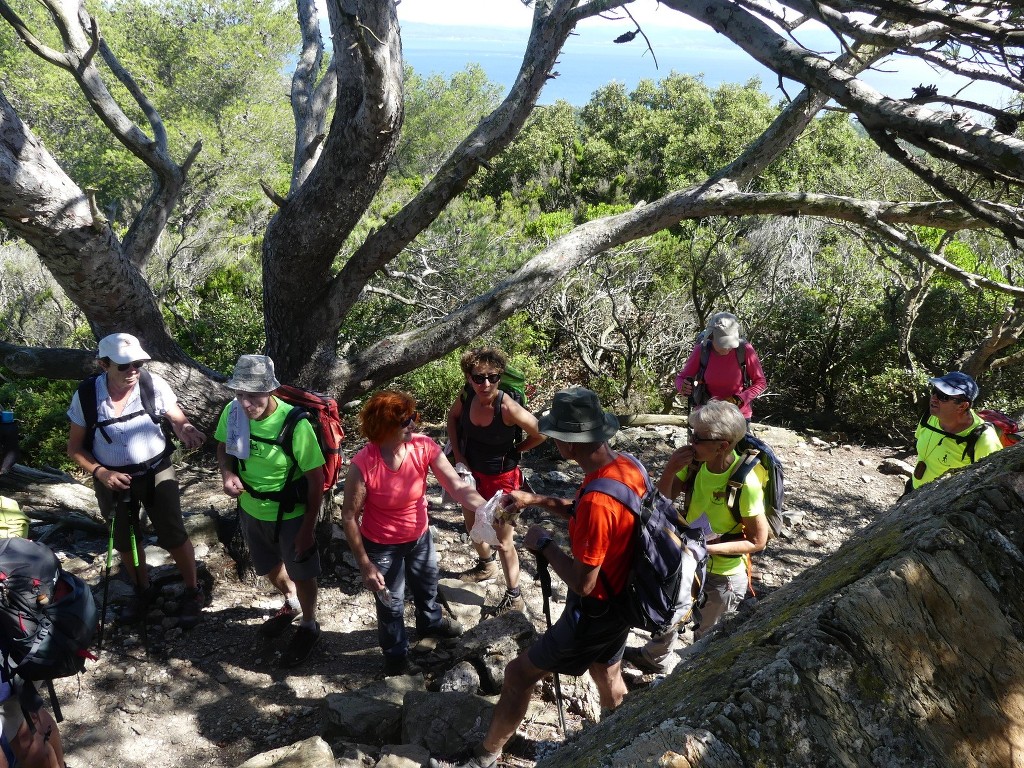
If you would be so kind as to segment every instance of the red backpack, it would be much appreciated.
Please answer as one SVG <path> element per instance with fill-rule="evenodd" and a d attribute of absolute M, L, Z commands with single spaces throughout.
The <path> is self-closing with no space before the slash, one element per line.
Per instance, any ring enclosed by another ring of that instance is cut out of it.
<path fill-rule="evenodd" d="M 997 433 L 1004 447 L 1012 446 L 1022 439 L 1019 433 L 1019 424 L 1004 413 L 1000 411 L 992 409 L 982 409 L 977 412 L 982 419 L 995 427 Z"/>
<path fill-rule="evenodd" d="M 345 436 L 340 417 L 339 409 L 335 399 L 325 394 L 315 392 L 291 385 L 282 385 L 273 394 L 285 402 L 296 406 L 296 410 L 304 411 L 312 426 L 325 459 L 324 472 L 324 492 L 331 490 L 339 481 L 344 460 L 341 448 L 341 444 Z M 291 456 L 290 427 L 294 429 L 294 421 L 303 416 L 298 416 L 281 431 L 288 431 L 287 439 L 281 440 L 282 446 Z"/>

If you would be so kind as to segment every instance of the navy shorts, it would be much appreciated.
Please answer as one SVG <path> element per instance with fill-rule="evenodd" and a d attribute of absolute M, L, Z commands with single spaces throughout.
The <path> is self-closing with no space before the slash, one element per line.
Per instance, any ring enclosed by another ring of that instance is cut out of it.
<path fill-rule="evenodd" d="M 621 660 L 630 629 L 625 619 L 606 602 L 582 597 L 570 591 L 565 607 L 560 617 L 527 652 L 531 663 L 543 670 L 578 676 L 587 671 L 592 664 L 599 663 L 610 666 Z"/>

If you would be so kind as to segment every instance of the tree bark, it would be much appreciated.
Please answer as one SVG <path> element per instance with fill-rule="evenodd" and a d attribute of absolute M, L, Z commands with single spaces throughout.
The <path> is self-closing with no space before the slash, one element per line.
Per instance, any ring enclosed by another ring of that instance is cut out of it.
<path fill-rule="evenodd" d="M 75 528 L 95 532 L 107 531 L 107 524 L 100 514 L 93 491 L 64 473 L 43 471 L 16 464 L 11 471 L 0 475 L 0 493 L 17 501 L 26 515 L 31 519 L 65 524 Z"/>
<path fill-rule="evenodd" d="M 945 766 L 963 768 L 1018 765 L 1024 744 L 1024 707 L 1017 687 L 1024 674 L 1024 599 L 1019 588 L 1024 572 L 1024 452 L 1017 448 L 1000 451 L 969 468 L 929 484 L 899 501 L 891 511 L 853 537 L 837 553 L 758 604 L 746 617 L 730 621 L 690 655 L 658 687 L 630 695 L 619 712 L 600 723 L 586 738 L 564 746 L 537 766 L 609 766 L 662 765 L 676 768 L 868 766 Z"/>

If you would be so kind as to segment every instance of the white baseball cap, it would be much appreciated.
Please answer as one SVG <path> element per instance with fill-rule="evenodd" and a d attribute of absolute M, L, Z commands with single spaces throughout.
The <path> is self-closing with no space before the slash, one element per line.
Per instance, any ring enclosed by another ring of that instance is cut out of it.
<path fill-rule="evenodd" d="M 139 341 L 135 336 L 125 333 L 115 333 L 107 336 L 100 340 L 98 350 L 98 358 L 108 358 L 112 363 L 125 364 L 136 361 L 151 360 L 151 356 L 143 350 Z"/>

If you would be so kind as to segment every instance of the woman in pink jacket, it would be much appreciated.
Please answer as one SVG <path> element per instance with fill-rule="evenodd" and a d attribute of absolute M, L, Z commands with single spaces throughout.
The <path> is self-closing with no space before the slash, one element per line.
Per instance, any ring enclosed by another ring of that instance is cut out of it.
<path fill-rule="evenodd" d="M 707 332 L 694 348 L 675 381 L 676 390 L 689 397 L 692 407 L 699 407 L 712 399 L 731 402 L 739 407 L 748 424 L 752 417 L 751 402 L 767 388 L 767 382 L 756 351 L 741 335 L 739 322 L 735 315 L 721 311 L 710 318 Z"/>

